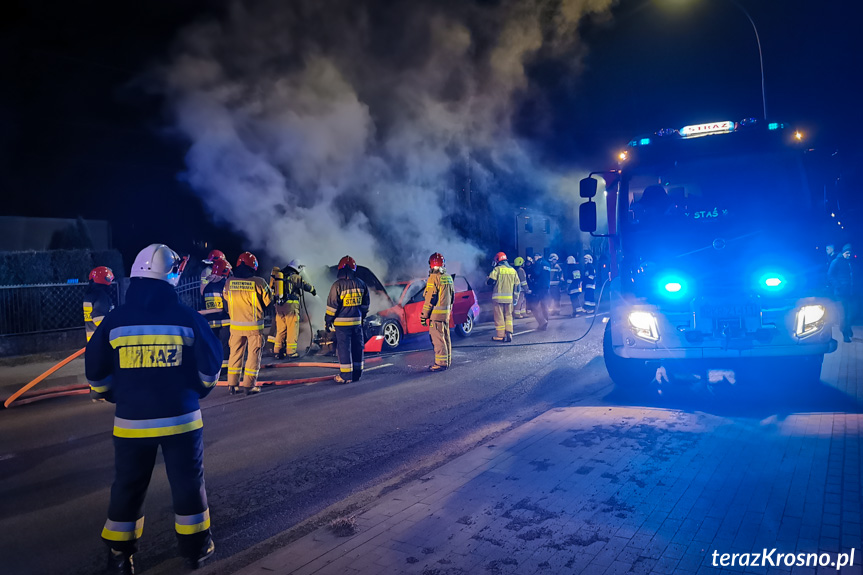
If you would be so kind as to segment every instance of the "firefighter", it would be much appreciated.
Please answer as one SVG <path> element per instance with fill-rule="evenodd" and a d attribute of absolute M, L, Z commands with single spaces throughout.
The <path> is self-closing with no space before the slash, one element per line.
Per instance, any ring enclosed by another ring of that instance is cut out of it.
<path fill-rule="evenodd" d="M 584 304 L 583 308 L 579 308 L 579 310 L 589 315 L 595 313 L 596 305 L 595 296 L 596 270 L 594 263 L 593 256 L 586 253 L 583 257 L 584 264 L 582 270 L 582 287 L 584 295 Z"/>
<path fill-rule="evenodd" d="M 230 327 L 228 378 L 229 392 L 235 394 L 240 392 L 240 375 L 243 374 L 242 385 L 247 395 L 258 393 L 262 390 L 257 384 L 263 346 L 264 312 L 273 300 L 268 284 L 261 278 L 254 275 L 258 268 L 257 258 L 249 252 L 245 252 L 239 256 L 233 277 L 227 281 L 222 295 L 228 307 L 228 314 L 231 320 Z M 243 358 L 246 354 L 245 370 Z"/>
<path fill-rule="evenodd" d="M 487 284 L 495 286 L 492 297 L 496 335 L 491 339 L 502 342 L 511 342 L 513 330 L 513 307 L 514 295 L 519 288 L 519 281 L 517 273 L 508 263 L 506 253 L 498 252 L 494 258 L 494 267 L 487 280 Z"/>
<path fill-rule="evenodd" d="M 551 269 L 548 263 L 543 258 L 542 254 L 536 254 L 534 257 L 534 262 L 532 266 L 532 273 L 528 277 L 529 292 L 533 297 L 529 299 L 534 317 L 537 321 L 537 330 L 542 331 L 547 330 L 548 322 L 548 295 L 550 283 L 550 275 Z"/>
<path fill-rule="evenodd" d="M 133 264 L 125 303 L 105 318 L 86 346 L 85 372 L 92 391 L 116 405 L 113 433 L 115 469 L 107 520 L 102 531 L 102 539 L 109 545 L 107 572 L 126 575 L 134 573 L 133 559 L 144 524 L 143 504 L 160 446 L 172 492 L 179 551 L 190 567 L 196 568 L 214 552 L 203 472 L 202 418 L 199 403 L 216 385 L 222 359 L 221 347 L 203 316 L 179 302 L 175 289 L 183 263 L 175 251 L 162 244 L 152 244 L 138 254 Z"/>
<path fill-rule="evenodd" d="M 270 285 L 274 292 L 277 330 L 274 342 L 274 352 L 276 359 L 293 358 L 298 357 L 297 344 L 299 334 L 300 312 L 300 302 L 303 292 L 308 292 L 313 296 L 317 296 L 315 287 L 306 281 L 301 274 L 303 266 L 296 260 L 291 260 L 284 269 L 274 268 L 274 272 L 279 271 L 273 277 Z M 282 352 L 282 347 L 288 353 Z"/>
<path fill-rule="evenodd" d="M 566 284 L 566 289 L 571 302 L 571 317 L 577 317 L 579 307 L 579 298 L 582 292 L 581 271 L 574 256 L 568 256 L 566 262 L 566 267 L 564 273 Z"/>
<path fill-rule="evenodd" d="M 527 274 L 524 268 L 525 260 L 521 257 L 516 257 L 513 263 L 519 280 L 519 289 L 516 296 L 518 301 L 514 304 L 513 317 L 516 319 L 521 319 L 526 317 L 526 299 L 528 292 Z"/>
<path fill-rule="evenodd" d="M 325 315 L 325 326 L 328 331 L 335 330 L 337 351 L 340 367 L 340 374 L 335 376 L 334 380 L 339 383 L 357 382 L 362 375 L 364 342 L 363 331 L 363 323 L 368 312 L 370 304 L 369 292 L 365 283 L 355 275 L 357 265 L 353 258 L 346 255 L 339 260 L 337 278 L 330 288 Z"/>
<path fill-rule="evenodd" d="M 210 275 L 211 279 L 207 284 L 203 293 L 204 304 L 200 314 L 204 316 L 217 339 L 221 342 L 223 355 L 222 370 L 227 371 L 230 351 L 229 339 L 230 335 L 230 318 L 227 311 L 227 306 L 224 300 L 223 293 L 227 280 L 231 275 L 232 269 L 229 263 L 224 259 L 214 259 Z"/>
<path fill-rule="evenodd" d="M 212 266 L 214 262 L 221 259 L 227 262 L 225 254 L 219 250 L 214 249 L 208 254 L 207 259 L 203 260 L 205 266 L 200 275 L 200 286 L 201 294 L 203 295 L 206 285 L 215 278 L 212 273 Z"/>
<path fill-rule="evenodd" d="M 104 265 L 93 269 L 89 275 L 89 285 L 83 303 L 83 309 L 86 339 L 88 343 L 106 315 L 114 308 L 111 296 L 110 286 L 114 279 L 113 271 Z"/>
<path fill-rule="evenodd" d="M 549 306 L 548 304 L 550 315 L 558 315 L 560 311 L 561 279 L 563 274 L 562 268 L 559 264 L 559 256 L 555 253 L 551 253 L 548 262 L 550 269 Z"/>
<path fill-rule="evenodd" d="M 429 276 L 424 292 L 424 304 L 420 315 L 421 325 L 429 327 L 429 332 L 435 354 L 434 363 L 429 367 L 429 371 L 436 372 L 445 370 L 450 366 L 452 358 L 452 347 L 450 331 L 450 319 L 454 298 L 453 278 L 446 273 L 444 256 L 436 252 L 429 257 Z"/>

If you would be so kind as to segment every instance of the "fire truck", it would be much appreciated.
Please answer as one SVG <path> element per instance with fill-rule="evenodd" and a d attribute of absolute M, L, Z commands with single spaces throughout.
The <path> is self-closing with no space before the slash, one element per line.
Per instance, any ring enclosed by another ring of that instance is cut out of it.
<path fill-rule="evenodd" d="M 616 385 L 662 385 L 672 382 L 703 382 L 711 386 L 734 384 L 751 376 L 787 381 L 788 375 L 800 381 L 818 381 L 824 355 L 837 349 L 831 330 L 837 313 L 825 292 L 826 262 L 817 248 L 817 212 L 810 189 L 801 135 L 784 124 L 752 120 L 722 121 L 663 130 L 629 141 L 616 169 L 592 173 L 580 182 L 580 196 L 589 200 L 580 206 L 580 229 L 609 238 L 610 280 L 605 289 L 611 307 L 603 342 L 605 364 Z M 608 234 L 597 234 L 597 194 L 606 199 Z"/>

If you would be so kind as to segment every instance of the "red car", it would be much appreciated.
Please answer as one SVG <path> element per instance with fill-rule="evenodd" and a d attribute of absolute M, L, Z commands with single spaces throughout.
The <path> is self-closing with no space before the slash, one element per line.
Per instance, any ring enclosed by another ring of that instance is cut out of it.
<path fill-rule="evenodd" d="M 371 333 L 383 335 L 385 348 L 394 349 L 402 342 L 402 336 L 428 332 L 428 328 L 420 324 L 420 316 L 424 302 L 423 293 L 427 279 L 415 279 L 410 281 L 396 282 L 385 286 L 386 293 L 394 305 L 388 308 L 377 311 L 375 315 L 368 318 L 366 324 Z M 479 316 L 480 310 L 475 293 L 466 279 L 460 276 L 453 276 L 454 296 L 453 309 L 449 324 L 454 327 L 457 335 L 464 337 L 470 336 L 473 330 L 475 321 Z"/>

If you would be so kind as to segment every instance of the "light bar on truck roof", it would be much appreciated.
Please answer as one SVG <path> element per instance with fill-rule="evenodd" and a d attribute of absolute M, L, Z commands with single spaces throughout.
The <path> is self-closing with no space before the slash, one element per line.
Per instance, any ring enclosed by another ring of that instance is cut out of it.
<path fill-rule="evenodd" d="M 716 122 L 686 126 L 679 130 L 680 134 L 685 137 L 689 137 L 710 134 L 722 133 L 734 131 L 735 125 L 734 121 L 724 121 L 720 122 Z"/>

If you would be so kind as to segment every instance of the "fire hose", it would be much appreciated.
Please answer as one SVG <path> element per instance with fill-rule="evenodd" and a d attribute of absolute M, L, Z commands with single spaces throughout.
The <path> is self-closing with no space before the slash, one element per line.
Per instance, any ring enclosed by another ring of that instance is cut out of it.
<path fill-rule="evenodd" d="M 82 348 L 63 360 L 59 362 L 36 378 L 25 385 L 4 402 L 4 407 L 8 408 L 12 403 L 26 392 L 45 379 L 78 357 L 84 354 L 86 348 Z"/>

